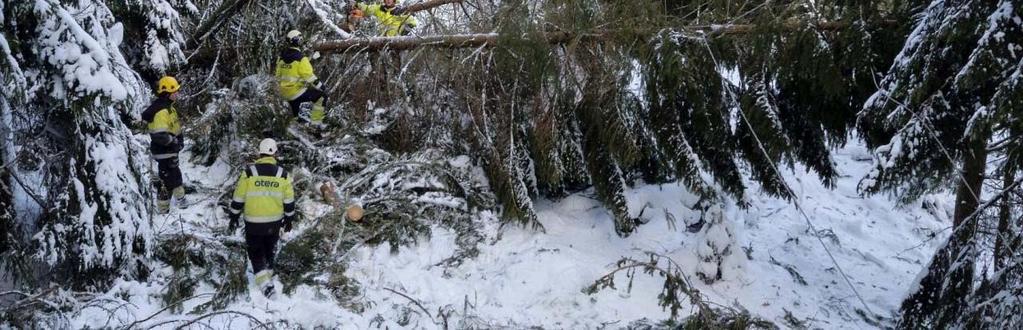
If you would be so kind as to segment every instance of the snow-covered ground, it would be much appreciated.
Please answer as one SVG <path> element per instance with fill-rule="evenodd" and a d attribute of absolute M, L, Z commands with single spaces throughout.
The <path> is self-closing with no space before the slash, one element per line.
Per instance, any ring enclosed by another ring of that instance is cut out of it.
<path fill-rule="evenodd" d="M 455 233 L 443 228 L 434 228 L 432 237 L 392 254 L 388 245 L 359 247 L 350 258 L 347 275 L 360 283 L 365 296 L 359 298 L 367 308 L 361 313 L 345 310 L 327 294 L 302 286 L 295 293 L 268 300 L 256 292 L 227 307 L 231 310 L 244 312 L 269 323 L 279 319 L 301 327 L 364 328 L 383 326 L 400 329 L 399 318 L 410 328 L 438 328 L 445 323 L 441 314 L 450 315 L 447 321 L 450 326 L 575 328 L 618 327 L 643 318 L 654 322 L 667 319 L 671 315 L 656 304 L 664 279 L 639 272 L 628 291 L 625 277 L 618 277 L 619 287 L 588 296 L 581 290 L 612 269 L 621 257 L 644 259 L 646 251 L 659 253 L 677 261 L 707 300 L 726 306 L 741 306 L 751 313 L 786 328 L 795 319 L 812 328 L 873 328 L 855 310 L 863 307 L 792 203 L 760 195 L 755 185 L 750 190 L 750 208 L 725 207 L 724 214 L 734 236 L 733 253 L 722 262 L 722 280 L 708 286 L 697 278 L 694 270 L 701 266 L 696 252 L 708 230 L 695 233 L 685 232 L 685 219 L 695 214 L 686 207 L 696 199 L 677 184 L 637 186 L 627 192 L 631 211 L 650 221 L 625 240 L 615 235 L 611 217 L 587 191 L 560 200 L 538 202 L 537 211 L 546 233 L 510 226 L 499 229 L 496 217 L 483 220 L 486 238 L 478 256 L 454 268 L 438 264 L 456 252 Z M 836 151 L 835 159 L 842 174 L 834 190 L 823 187 L 815 177 L 797 168 L 786 175 L 820 234 L 873 313 L 889 318 L 925 262 L 945 237 L 952 199 L 947 195 L 931 195 L 916 204 L 900 207 L 882 196 L 863 198 L 856 193 L 855 186 L 870 165 L 863 147 L 854 145 Z M 147 283 L 121 282 L 109 294 L 130 297 L 130 304 L 117 309 L 113 318 L 101 307 L 86 309 L 72 322 L 76 327 L 128 324 L 161 311 L 162 280 Z M 184 163 L 185 176 L 210 191 L 229 188 L 235 175 L 225 163 L 206 168 Z M 202 201 L 186 209 L 158 219 L 157 227 L 178 226 L 180 221 L 223 226 L 227 223 Z M 204 320 L 217 328 L 250 328 L 247 319 L 226 313 Z M 168 321 L 194 319 L 197 315 L 176 315 L 164 311 L 137 325 L 145 328 Z M 210 298 L 208 294 L 185 303 L 185 312 Z M 201 285 L 196 294 L 213 293 L 215 288 Z M 171 269 L 157 270 L 156 279 L 170 275 Z M 166 328 L 183 323 L 163 323 Z"/>

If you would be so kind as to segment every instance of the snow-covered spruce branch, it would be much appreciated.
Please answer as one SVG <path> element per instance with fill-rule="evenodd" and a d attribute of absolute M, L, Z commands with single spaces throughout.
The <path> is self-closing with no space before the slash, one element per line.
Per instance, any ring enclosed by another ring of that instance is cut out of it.
<path fill-rule="evenodd" d="M 233 16 L 240 11 L 243 6 L 247 4 L 250 0 L 235 0 L 223 2 L 216 10 L 214 15 L 211 15 L 209 19 L 201 24 L 193 34 L 193 38 L 187 43 L 191 47 L 199 47 L 210 35 L 214 33 Z"/>
<path fill-rule="evenodd" d="M 682 297 L 687 298 L 690 304 L 697 309 L 696 315 L 684 319 L 685 324 L 697 326 L 703 328 L 730 328 L 738 325 L 742 328 L 750 328 L 771 329 L 776 328 L 771 322 L 750 316 L 745 310 L 740 311 L 717 304 L 720 307 L 712 307 L 710 302 L 706 301 L 700 292 L 693 287 L 679 265 L 669 257 L 653 252 L 645 252 L 650 260 L 642 261 L 628 257 L 621 258 L 616 264 L 616 268 L 602 276 L 593 283 L 582 290 L 582 292 L 591 295 L 607 288 L 616 289 L 615 280 L 617 274 L 623 272 L 629 281 L 626 290 L 631 291 L 633 281 L 637 270 L 652 276 L 662 276 L 665 280 L 661 292 L 658 296 L 660 307 L 669 309 L 671 314 L 671 320 L 676 320 L 680 310 L 686 307 Z"/>
<path fill-rule="evenodd" d="M 18 295 L 23 298 L 5 304 L 0 310 L 0 320 L 4 320 L 4 325 L 14 326 L 14 328 L 33 328 L 45 325 L 52 328 L 70 328 L 71 320 L 68 315 L 73 315 L 83 309 L 83 305 L 98 299 L 111 300 L 107 298 L 98 298 L 96 293 L 84 292 L 77 292 L 65 290 L 58 286 L 53 285 L 34 294 L 17 291 L 0 292 L 0 296 Z"/>

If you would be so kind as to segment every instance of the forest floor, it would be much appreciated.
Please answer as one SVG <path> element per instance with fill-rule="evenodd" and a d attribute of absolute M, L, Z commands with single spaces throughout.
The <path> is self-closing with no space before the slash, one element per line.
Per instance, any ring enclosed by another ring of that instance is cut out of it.
<path fill-rule="evenodd" d="M 728 205 L 724 213 L 734 235 L 733 252 L 722 261 L 722 279 L 710 285 L 698 280 L 694 269 L 701 266 L 696 252 L 708 230 L 692 233 L 685 230 L 685 218 L 695 214 L 689 208 L 697 199 L 678 184 L 637 185 L 626 192 L 631 210 L 649 222 L 625 239 L 615 235 L 611 217 L 589 190 L 555 201 L 538 201 L 537 212 L 546 233 L 516 226 L 501 226 L 496 215 L 482 220 L 484 239 L 478 256 L 453 267 L 440 262 L 456 253 L 455 233 L 448 229 L 435 226 L 430 237 L 393 253 L 387 244 L 359 247 L 352 252 L 345 275 L 360 283 L 362 312 L 354 312 L 321 288 L 301 285 L 293 292 L 267 300 L 250 283 L 248 294 L 225 308 L 249 315 L 229 313 L 208 316 L 196 322 L 216 328 L 249 328 L 260 322 L 299 327 L 362 328 L 522 327 L 567 328 L 625 327 L 638 324 L 655 324 L 671 316 L 657 304 L 664 278 L 640 273 L 631 281 L 619 275 L 617 287 L 589 295 L 581 291 L 612 269 L 623 256 L 646 260 L 646 252 L 655 252 L 676 261 L 707 300 L 725 306 L 743 308 L 784 328 L 872 328 L 878 325 L 861 314 L 862 305 L 792 203 L 762 195 L 752 181 L 747 210 Z M 799 167 L 784 171 L 806 212 L 871 311 L 879 318 L 890 318 L 925 263 L 948 234 L 950 195 L 931 195 L 912 205 L 898 206 L 884 196 L 860 197 L 855 185 L 871 165 L 865 149 L 857 144 L 837 150 L 833 156 L 842 174 L 832 190 Z M 174 327 L 201 316 L 163 310 L 162 294 L 173 270 L 158 267 L 149 282 L 118 281 L 108 294 L 127 300 L 129 304 L 87 307 L 71 319 L 73 328 L 118 326 L 143 320 L 136 327 Z M 182 166 L 186 179 L 199 188 L 194 205 L 154 220 L 159 233 L 173 227 L 220 239 L 240 240 L 240 235 L 216 236 L 226 225 L 226 216 L 214 205 L 218 195 L 233 188 L 233 167 L 220 161 L 209 168 L 190 163 L 184 154 Z M 185 311 L 210 299 L 216 289 L 203 283 L 195 290 L 195 298 L 183 303 Z M 299 207 L 304 212 L 315 212 L 324 205 L 307 198 Z M 303 223 L 282 239 L 289 240 L 311 224 Z"/>

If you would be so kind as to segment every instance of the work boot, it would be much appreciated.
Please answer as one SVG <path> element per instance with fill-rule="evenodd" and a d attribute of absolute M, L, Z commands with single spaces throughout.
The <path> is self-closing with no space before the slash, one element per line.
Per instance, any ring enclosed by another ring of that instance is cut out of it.
<path fill-rule="evenodd" d="M 170 205 L 170 200 L 164 200 L 160 199 L 162 200 L 157 200 L 157 210 L 158 214 L 167 214 L 169 213 Z"/>
<path fill-rule="evenodd" d="M 273 280 L 273 271 L 269 269 L 266 269 L 259 272 L 255 275 L 255 283 L 257 287 L 264 295 L 268 297 L 273 294 L 274 290 Z"/>
<path fill-rule="evenodd" d="M 177 204 L 178 208 L 186 208 L 188 205 L 188 200 L 186 197 L 186 189 L 182 186 L 173 189 L 172 194 Z"/>
<path fill-rule="evenodd" d="M 311 115 L 312 108 L 315 106 L 310 102 L 305 102 L 299 105 L 298 121 L 301 123 L 308 123 L 312 122 Z"/>
<path fill-rule="evenodd" d="M 265 269 L 260 271 L 255 274 L 255 282 L 257 286 L 261 288 L 272 279 L 273 271 L 269 269 Z"/>
<path fill-rule="evenodd" d="M 323 121 L 325 117 L 325 110 L 321 100 L 313 104 L 309 113 L 309 118 L 311 123 L 316 126 L 323 126 Z"/>

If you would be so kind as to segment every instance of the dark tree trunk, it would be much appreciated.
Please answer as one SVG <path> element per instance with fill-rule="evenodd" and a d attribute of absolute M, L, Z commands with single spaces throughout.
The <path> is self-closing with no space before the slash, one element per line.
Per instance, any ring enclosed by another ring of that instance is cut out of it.
<path fill-rule="evenodd" d="M 974 141 L 968 150 L 964 154 L 963 167 L 960 173 L 962 177 L 958 180 L 959 182 L 956 195 L 955 210 L 953 221 L 953 228 L 958 228 L 963 224 L 964 220 L 976 211 L 980 201 L 980 197 L 986 164 L 987 155 L 986 144 L 984 140 Z"/>
<path fill-rule="evenodd" d="M 953 221 L 953 233 L 948 242 L 937 251 L 920 282 L 916 291 L 911 293 L 901 306 L 901 316 L 897 327 L 905 329 L 928 328 L 946 328 L 959 317 L 958 312 L 962 311 L 967 298 L 973 287 L 976 252 L 974 241 L 977 226 L 976 215 L 979 205 L 980 193 L 986 167 L 987 151 L 986 146 L 987 134 L 978 134 L 982 136 L 973 138 L 963 156 L 963 165 L 956 196 L 956 204 Z"/>
<path fill-rule="evenodd" d="M 994 256 L 994 268 L 996 272 L 1002 270 L 1011 256 L 1012 249 L 1007 248 L 1007 244 L 1018 234 L 1010 230 L 1011 214 L 1012 201 L 1011 198 L 1003 198 L 1000 203 L 999 216 L 999 220 L 996 238 Z M 1003 185 L 1002 189 L 1012 189 L 1015 179 L 1015 170 L 1008 166 L 1003 174 Z"/>

